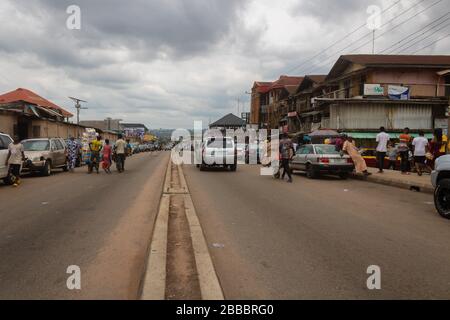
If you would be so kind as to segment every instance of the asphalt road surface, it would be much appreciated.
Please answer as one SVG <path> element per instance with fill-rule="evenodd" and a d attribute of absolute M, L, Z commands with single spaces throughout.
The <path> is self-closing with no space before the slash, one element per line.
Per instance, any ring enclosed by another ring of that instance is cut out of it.
<path fill-rule="evenodd" d="M 0 299 L 138 299 L 140 283 L 144 270 L 148 247 L 159 202 L 169 154 L 161 152 L 136 155 L 126 160 L 126 173 L 118 174 L 115 170 L 111 176 L 104 173 L 88 175 L 86 167 L 77 169 L 75 173 L 64 173 L 56 171 L 51 177 L 29 177 L 23 179 L 23 183 L 18 189 L 0 184 Z M 65 272 L 70 265 L 79 266 L 81 271 L 81 290 L 70 291 L 65 283 L 70 275 Z"/>
<path fill-rule="evenodd" d="M 259 167 L 240 166 L 236 173 L 217 170 L 201 172 L 193 166 L 185 166 L 184 170 L 193 200 L 207 239 L 217 273 L 227 299 L 369 299 L 450 298 L 450 221 L 443 219 L 435 212 L 431 195 L 360 181 L 349 180 L 345 181 L 330 177 L 309 181 L 302 174 L 294 176 L 294 184 L 259 175 Z M 381 290 L 367 290 L 367 268 L 372 265 L 381 267 Z"/>

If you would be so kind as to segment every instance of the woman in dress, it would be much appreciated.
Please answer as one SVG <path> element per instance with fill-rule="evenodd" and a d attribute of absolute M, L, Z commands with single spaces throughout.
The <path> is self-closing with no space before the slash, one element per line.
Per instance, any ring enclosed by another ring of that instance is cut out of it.
<path fill-rule="evenodd" d="M 110 168 L 112 163 L 112 146 L 111 148 L 109 139 L 106 139 L 105 141 L 105 145 L 103 149 L 102 167 L 105 171 L 106 173 L 111 174 Z"/>
<path fill-rule="evenodd" d="M 365 161 L 362 157 L 355 145 L 353 139 L 350 138 L 345 136 L 344 139 L 344 143 L 342 149 L 345 152 L 351 157 L 353 162 L 355 166 L 355 169 L 357 174 L 361 173 L 367 176 L 371 174 L 367 171 L 367 166 Z"/>

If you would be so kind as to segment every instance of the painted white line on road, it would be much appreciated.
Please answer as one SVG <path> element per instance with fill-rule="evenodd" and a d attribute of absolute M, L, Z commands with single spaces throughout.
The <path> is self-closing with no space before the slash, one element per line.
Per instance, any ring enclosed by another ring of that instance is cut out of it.
<path fill-rule="evenodd" d="M 205 300 L 224 300 L 223 292 L 213 264 L 199 220 L 192 200 L 190 194 L 185 194 L 184 197 L 185 212 L 189 225 L 194 254 L 195 258 L 201 293 L 202 299 Z M 177 167 L 180 174 L 180 180 L 181 186 L 188 190 L 181 165 Z"/>
<path fill-rule="evenodd" d="M 166 276 L 167 239 L 168 231 L 169 208 L 170 204 L 170 195 L 163 195 L 161 201 L 159 211 L 154 230 L 152 239 L 150 252 L 145 275 L 141 299 L 144 300 L 165 300 Z"/>

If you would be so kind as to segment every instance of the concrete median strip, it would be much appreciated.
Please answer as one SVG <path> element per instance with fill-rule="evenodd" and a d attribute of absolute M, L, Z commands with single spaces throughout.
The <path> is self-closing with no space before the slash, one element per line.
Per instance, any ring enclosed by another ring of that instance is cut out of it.
<path fill-rule="evenodd" d="M 186 217 L 192 245 L 188 251 L 194 256 L 195 262 L 195 266 L 202 300 L 223 300 L 224 296 L 208 248 L 203 232 L 202 228 L 196 213 L 183 172 L 182 166 L 173 167 L 170 160 L 167 169 L 160 207 L 154 230 L 148 262 L 143 284 L 141 300 L 163 300 L 167 298 L 168 292 L 168 284 L 174 281 L 167 282 L 170 277 L 168 273 L 168 250 L 172 252 L 168 244 L 168 240 L 170 232 L 169 228 L 172 215 L 171 210 L 173 201 L 177 201 L 178 197 L 182 197 L 184 204 L 184 213 Z M 178 273 L 169 273 L 172 275 Z"/>
<path fill-rule="evenodd" d="M 141 299 L 144 300 L 164 300 L 165 296 L 167 246 L 168 221 L 169 215 L 170 195 L 163 195 L 161 201 L 158 215 L 155 226 L 148 260 Z"/>

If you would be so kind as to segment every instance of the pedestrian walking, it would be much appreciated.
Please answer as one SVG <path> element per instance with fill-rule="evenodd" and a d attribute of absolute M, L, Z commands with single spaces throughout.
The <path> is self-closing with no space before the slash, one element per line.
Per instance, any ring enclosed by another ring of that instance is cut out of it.
<path fill-rule="evenodd" d="M 123 137 L 122 134 L 118 134 L 118 139 L 116 142 L 114 146 L 114 152 L 115 154 L 117 171 L 121 174 L 124 170 L 124 165 L 126 154 L 126 143 L 124 139 L 123 141 Z"/>
<path fill-rule="evenodd" d="M 364 159 L 359 152 L 357 148 L 354 144 L 352 140 L 345 136 L 343 138 L 344 142 L 343 144 L 342 151 L 346 153 L 351 157 L 353 162 L 355 166 L 355 170 L 357 174 L 364 174 L 365 176 L 369 176 L 370 174 L 367 167 L 366 163 Z"/>
<path fill-rule="evenodd" d="M 410 146 L 412 138 L 410 134 L 409 133 L 409 128 L 405 128 L 402 134 L 400 134 L 399 139 L 400 141 L 397 149 L 400 157 L 401 165 L 400 163 L 401 169 L 401 173 L 405 175 L 409 175 L 410 167 L 409 155 L 410 151 Z"/>
<path fill-rule="evenodd" d="M 14 187 L 18 187 L 21 183 L 20 174 L 22 164 L 25 159 L 24 148 L 20 141 L 18 137 L 14 137 L 14 141 L 8 145 L 8 154 L 4 165 L 9 166 L 9 171 L 12 177 L 13 185 Z"/>
<path fill-rule="evenodd" d="M 388 169 L 396 170 L 396 164 L 398 156 L 398 151 L 393 141 L 392 140 L 388 142 L 387 155 L 389 160 L 389 164 Z"/>
<path fill-rule="evenodd" d="M 99 167 L 101 159 L 100 158 L 100 153 L 102 149 L 101 136 L 97 136 L 97 138 L 90 143 L 89 146 L 91 153 L 90 162 L 88 170 L 88 174 L 92 174 L 94 167 L 98 175 L 99 173 Z"/>
<path fill-rule="evenodd" d="M 414 138 L 412 144 L 414 151 L 414 161 L 417 172 L 419 176 L 422 176 L 422 171 L 425 166 L 426 156 L 426 154 L 429 148 L 429 145 L 428 140 L 424 137 L 424 133 L 423 131 L 419 131 L 419 137 Z"/>
<path fill-rule="evenodd" d="M 285 133 L 281 135 L 282 140 L 281 138 L 279 149 L 280 149 L 281 167 L 283 169 L 283 173 L 282 174 L 281 179 L 284 179 L 286 174 L 288 175 L 288 182 L 292 184 L 292 177 L 290 167 L 290 162 L 292 158 L 294 155 L 294 149 L 292 141 L 288 137 Z"/>
<path fill-rule="evenodd" d="M 73 172 L 74 170 L 75 169 L 80 147 L 78 143 L 75 139 L 74 137 L 70 137 L 70 138 L 67 143 L 68 157 L 68 168 L 70 172 Z"/>
<path fill-rule="evenodd" d="M 377 157 L 378 169 L 379 169 L 378 173 L 383 173 L 384 165 L 384 160 L 386 156 L 387 152 L 387 145 L 390 139 L 390 136 L 385 132 L 385 128 L 384 127 L 380 127 L 380 132 L 376 137 L 376 141 L 378 144 L 376 149 L 377 153 Z"/>
<path fill-rule="evenodd" d="M 110 169 L 112 161 L 112 147 L 111 147 L 109 139 L 105 139 L 105 144 L 103 148 L 102 165 L 102 167 L 106 173 L 111 174 L 111 170 Z"/>

